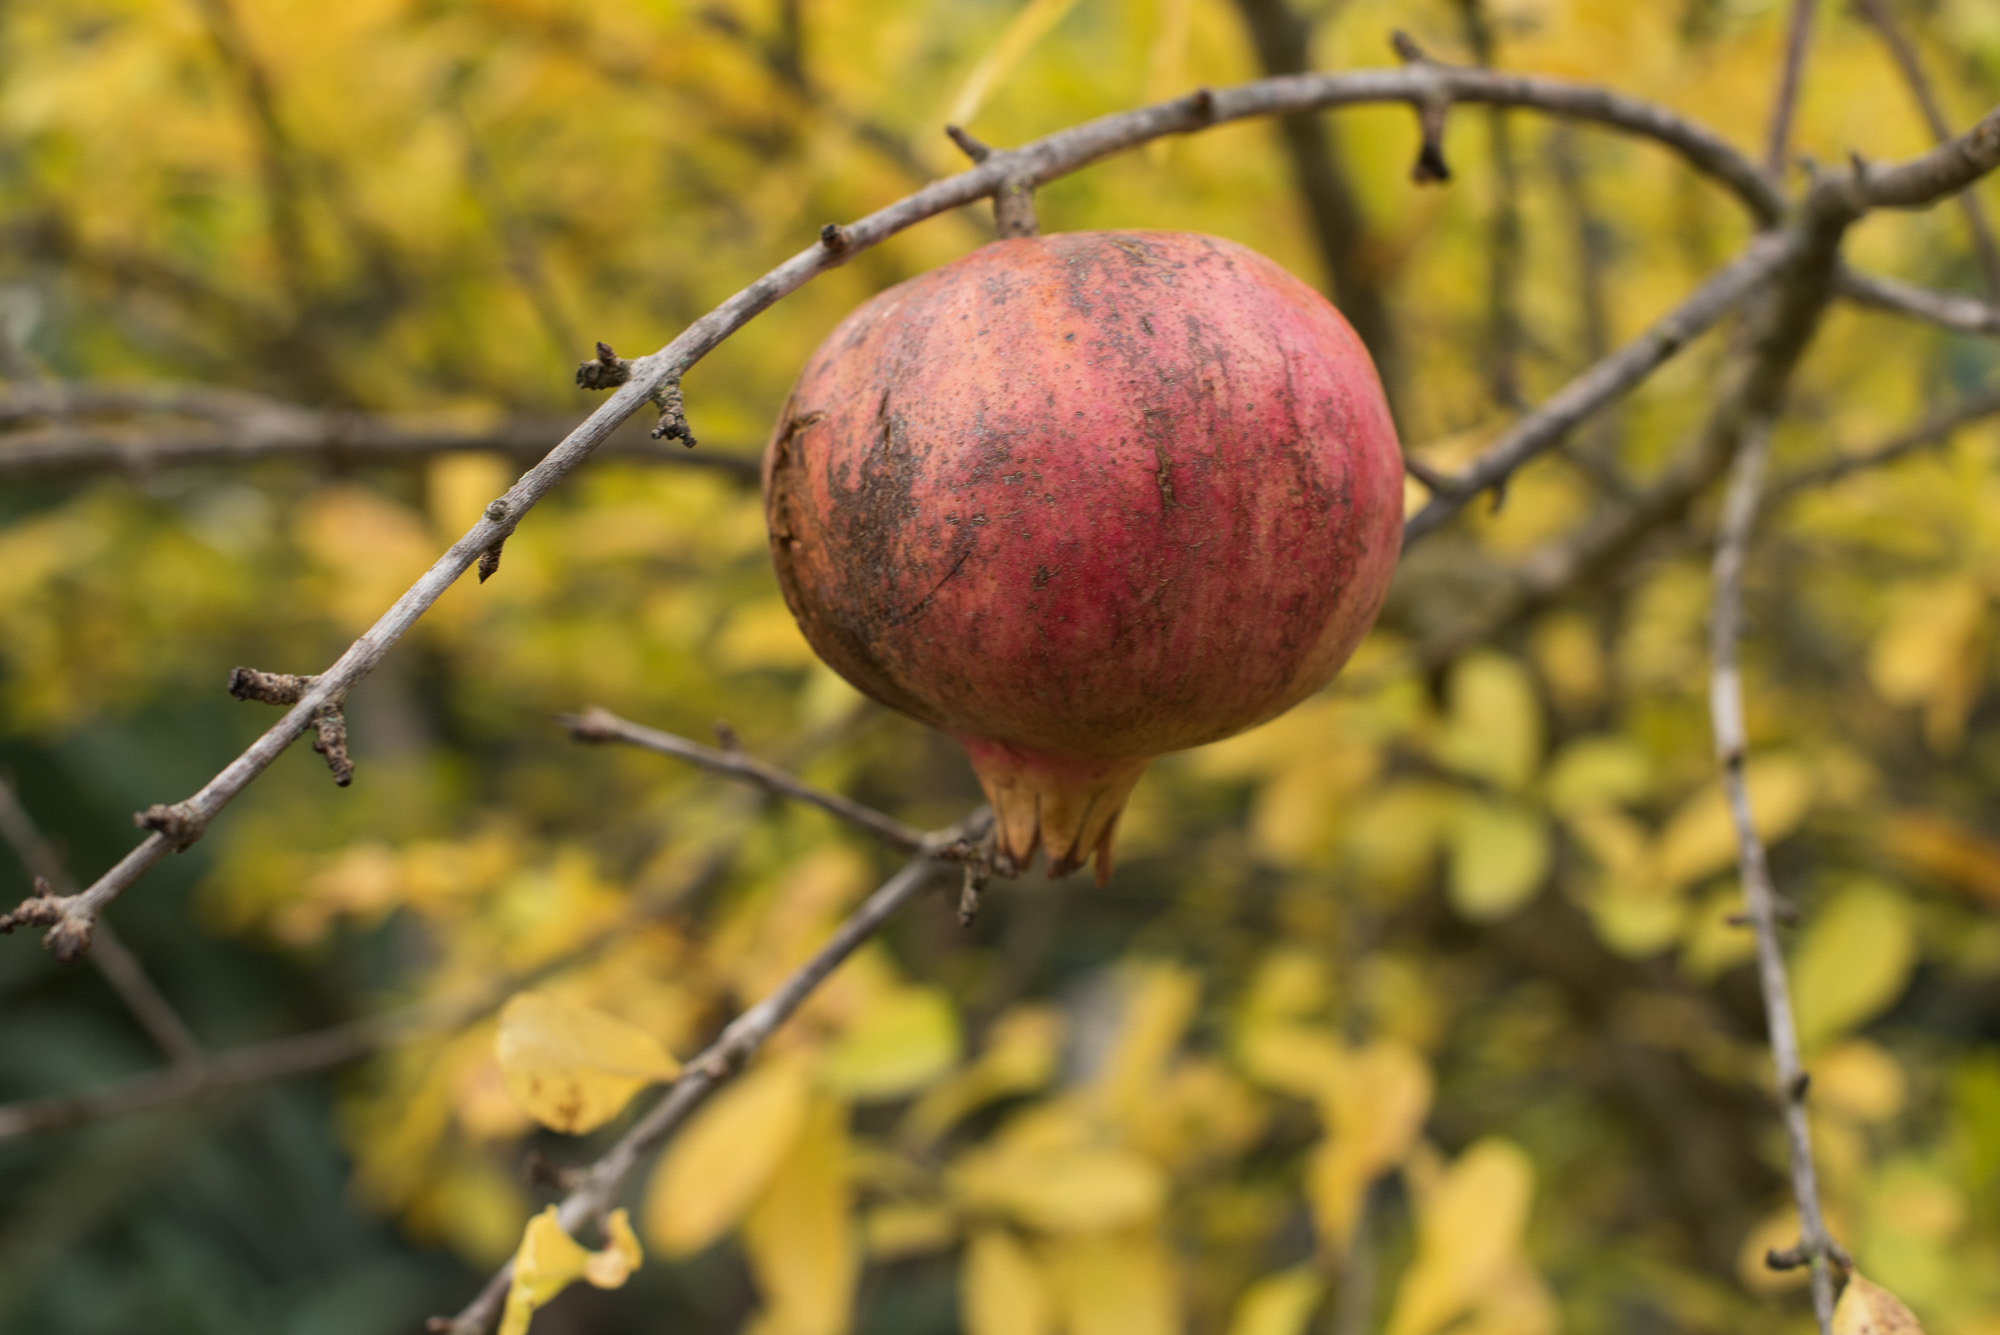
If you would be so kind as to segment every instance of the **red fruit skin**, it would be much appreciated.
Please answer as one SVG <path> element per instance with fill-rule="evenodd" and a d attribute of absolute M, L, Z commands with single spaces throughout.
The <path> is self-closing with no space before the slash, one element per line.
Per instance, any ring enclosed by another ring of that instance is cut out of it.
<path fill-rule="evenodd" d="M 1401 544 L 1401 451 L 1374 368 L 1353 330 L 1325 299 L 1266 258 L 1226 240 L 1191 233 L 1075 232 L 1000 241 L 876 296 L 846 318 L 807 362 L 764 456 L 765 499 L 774 561 L 788 604 L 817 653 L 866 695 L 953 734 L 965 747 L 996 810 L 999 854 L 1023 864 L 1043 842 L 1057 876 L 1094 854 L 1104 879 L 1117 815 L 1150 757 L 1226 737 L 1274 716 L 1328 683 L 1368 630 L 1384 598 Z"/>

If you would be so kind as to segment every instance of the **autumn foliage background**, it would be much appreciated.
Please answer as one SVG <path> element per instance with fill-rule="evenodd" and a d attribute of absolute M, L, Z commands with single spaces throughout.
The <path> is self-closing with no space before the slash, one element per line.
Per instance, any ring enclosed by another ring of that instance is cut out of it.
<path fill-rule="evenodd" d="M 1020 1335 L 1737 1331 L 1810 1328 L 1796 1285 L 1759 1259 L 1795 1236 L 1725 812 L 1715 786 L 1704 674 L 1711 503 L 1480 643 L 1426 658 L 1482 607 L 1491 580 L 1579 522 L 1602 486 L 1648 477 L 1702 417 L 1723 344 L 1713 336 L 1410 560 L 1382 625 L 1334 688 L 1253 734 L 1155 764 L 1126 816 L 1113 884 L 998 883 L 969 931 L 941 891 L 852 961 L 674 1144 L 630 1200 L 648 1261 L 619 1291 L 572 1290 L 535 1330 Z M 569 372 L 595 339 L 645 351 L 817 234 L 959 165 L 939 126 L 956 110 L 998 144 L 1260 70 L 1238 6 L 1212 0 L 965 0 L 566 4 L 551 0 L 20 0 L 0 11 L 0 310 L 11 380 L 191 380 L 328 406 L 486 421 L 585 410 Z M 863 700 L 810 657 L 774 587 L 755 488 L 727 469 L 596 459 L 523 523 L 491 583 L 461 582 L 349 701 L 358 779 L 342 792 L 296 747 L 197 845 L 121 898 L 110 918 L 214 1048 L 468 992 L 557 961 L 547 992 L 624 1018 L 682 1057 L 783 976 L 897 860 L 860 834 L 639 752 L 575 747 L 551 717 L 592 704 L 690 736 L 726 718 L 754 752 L 928 829 L 979 800 L 951 744 Z M 1818 1153 L 1836 1235 L 1938 1335 L 2000 1333 L 2000 724 L 1991 629 L 2000 583 L 2000 433 L 1988 422 L 1892 466 L 1774 494 L 1751 563 L 1747 652 L 1753 798 L 1802 925 L 1790 939 Z M 524 1152 L 580 1163 L 608 1139 L 537 1131 L 501 1081 L 491 1019 L 410 1040 L 338 1072 L 0 1147 L 0 1327 L 42 1331 L 398 1331 L 461 1305 L 551 1192 L 522 1176 Z M 268 462 L 0 485 L 0 754 L 26 805 L 87 879 L 130 845 L 129 811 L 191 791 L 271 721 L 222 691 L 232 665 L 310 673 L 331 660 L 514 478 L 519 463 L 477 451 L 388 467 Z M 1749 237 L 1739 205 L 1657 148 L 1516 113 L 1518 332 L 1495 336 L 1492 120 L 1467 107 L 1450 124 L 1450 188 L 1414 188 L 1409 111 L 1379 107 L 1329 118 L 1396 336 L 1392 384 L 1406 445 L 1439 468 L 1464 463 L 1510 418 L 1666 309 Z M 1301 3 L 1321 69 L 1389 63 L 1392 27 L 1463 60 L 1483 27 L 1506 67 L 1599 81 L 1680 109 L 1757 152 L 1777 68 L 1782 6 L 1745 0 Z M 1223 127 L 1098 165 L 1039 192 L 1042 227 L 1178 227 L 1231 236 L 1323 285 L 1326 270 L 1272 124 Z M 1775 448 L 1781 481 L 1993 388 L 1990 344 L 1843 307 L 1810 350 Z M 991 223 L 972 211 L 922 224 L 783 301 L 688 375 L 687 404 L 704 452 L 750 459 L 814 342 L 863 296 L 982 244 Z M 159 1061 L 95 975 L 13 938 L 0 949 L 0 1097 L 85 1089 Z M 1931 141 L 1872 30 L 1823 6 L 1796 144 L 1822 161 L 1910 156 Z M 1982 0 L 1897 5 L 1957 125 L 2000 100 L 2000 11 Z M 1853 261 L 1935 287 L 1982 290 L 1960 214 L 1944 207 L 1857 228 Z"/>

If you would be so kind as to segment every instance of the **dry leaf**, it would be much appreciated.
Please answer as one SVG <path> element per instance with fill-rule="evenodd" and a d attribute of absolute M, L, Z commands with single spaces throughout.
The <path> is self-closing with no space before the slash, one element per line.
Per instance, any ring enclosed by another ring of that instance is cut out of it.
<path fill-rule="evenodd" d="M 529 1221 L 515 1255 L 510 1286 L 498 1335 L 526 1335 L 533 1313 L 579 1279 L 603 1289 L 619 1288 L 642 1261 L 642 1253 L 624 1208 L 614 1210 L 604 1221 L 608 1239 L 606 1247 L 593 1253 L 563 1231 L 556 1206 L 551 1205 Z"/>
<path fill-rule="evenodd" d="M 1912 1312 L 1892 1294 L 1856 1272 L 1849 1279 L 1834 1312 L 1832 1327 L 1833 1335 L 1923 1335 L 1922 1327 Z"/>
<path fill-rule="evenodd" d="M 612 1015 L 541 992 L 524 992 L 512 997 L 501 1012 L 495 1050 L 508 1092 L 525 1111 L 549 1128 L 575 1135 L 590 1131 L 615 1117 L 642 1087 L 679 1076 L 680 1065 L 651 1035 Z"/>

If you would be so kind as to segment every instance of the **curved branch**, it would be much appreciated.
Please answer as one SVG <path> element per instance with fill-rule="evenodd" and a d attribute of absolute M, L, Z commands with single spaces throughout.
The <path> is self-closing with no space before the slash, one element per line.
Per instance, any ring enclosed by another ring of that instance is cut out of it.
<path fill-rule="evenodd" d="M 678 736 L 633 723 L 594 705 L 580 715 L 559 717 L 575 740 L 590 743 L 619 742 L 676 758 L 718 774 L 748 782 L 772 794 L 813 805 L 872 834 L 904 852 L 927 850 L 929 835 L 882 812 L 834 792 L 819 789 L 778 768 L 734 748 L 714 749 Z"/>

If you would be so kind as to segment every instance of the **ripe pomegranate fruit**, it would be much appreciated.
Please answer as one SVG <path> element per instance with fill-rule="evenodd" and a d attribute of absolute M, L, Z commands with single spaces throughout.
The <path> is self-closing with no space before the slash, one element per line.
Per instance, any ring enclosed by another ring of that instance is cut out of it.
<path fill-rule="evenodd" d="M 819 656 L 870 697 L 949 733 L 963 745 L 996 812 L 997 857 L 1021 867 L 1044 845 L 1051 876 L 1094 858 L 1100 885 L 1110 875 L 1114 824 L 1150 758 L 1228 736 L 1273 717 L 1328 683 L 1377 615 L 1400 547 L 1402 498 L 1401 455 L 1376 373 L 1360 341 L 1330 303 L 1269 260 L 1235 243 L 1196 234 L 1112 230 L 1002 240 L 878 295 L 845 318 L 808 361 L 769 440 L 762 471 L 772 553 L 788 605 Z"/>

